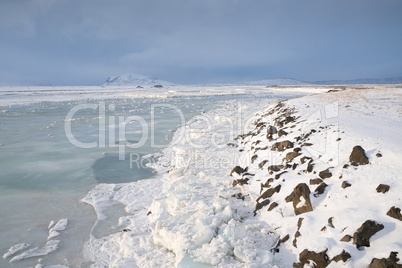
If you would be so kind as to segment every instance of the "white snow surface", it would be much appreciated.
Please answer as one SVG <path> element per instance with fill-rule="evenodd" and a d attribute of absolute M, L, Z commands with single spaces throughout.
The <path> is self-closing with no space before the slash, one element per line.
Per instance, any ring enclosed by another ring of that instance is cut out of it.
<path fill-rule="evenodd" d="M 125 73 L 127 74 L 123 74 L 112 77 L 107 78 L 106 83 L 102 85 L 105 86 L 156 86 L 154 85 L 169 86 L 174 85 L 173 83 L 161 80 L 148 76 L 140 75 L 141 74 Z"/>
<path fill-rule="evenodd" d="M 98 215 L 98 224 L 109 220 L 107 215 L 118 205 L 123 206 L 125 215 L 118 218 L 108 230 L 96 231 L 96 225 L 86 250 L 93 263 L 93 267 L 291 267 L 304 249 L 317 252 L 326 250 L 330 259 L 346 250 L 352 257 L 345 262 L 331 262 L 328 267 L 367 267 L 373 258 L 387 258 L 392 250 L 401 253 L 402 222 L 385 214 L 391 206 L 402 207 L 401 195 L 402 187 L 400 174 L 402 153 L 402 140 L 400 136 L 402 125 L 402 91 L 400 87 L 378 87 L 364 89 L 351 89 L 313 95 L 284 101 L 282 111 L 270 111 L 275 105 L 268 99 L 243 104 L 241 110 L 235 101 L 227 102 L 226 106 L 196 117 L 176 132 L 171 145 L 160 154 L 148 156 L 160 158 L 152 167 L 159 173 L 156 178 L 125 184 L 100 184 L 82 200 L 93 206 Z M 270 203 L 276 202 L 278 206 L 270 211 L 265 206 L 254 214 L 257 199 L 266 188 L 262 189 L 261 184 L 276 176 L 268 174 L 267 167 L 274 164 L 286 164 L 284 158 L 291 148 L 282 152 L 270 151 L 271 143 L 290 139 L 296 147 L 301 147 L 301 154 L 288 164 L 298 163 L 295 169 L 290 168 L 271 184 L 271 188 L 281 185 L 281 190 L 270 197 Z M 365 220 L 373 220 L 384 225 L 384 229 L 372 236 L 368 247 L 358 250 L 352 242 L 340 242 L 341 238 L 347 234 L 352 236 Z M 313 211 L 295 216 L 292 203 L 285 203 L 285 199 L 301 181 L 310 186 Z M 271 141 L 266 139 L 267 127 L 287 108 L 297 120 L 282 127 L 288 134 Z M 350 166 L 349 156 L 355 144 L 363 147 L 370 161 L 369 165 Z M 318 172 L 328 168 L 332 173 L 332 177 L 325 179 L 327 186 L 323 194 L 314 196 L 316 185 L 310 185 L 308 180 L 318 178 Z M 305 172 L 307 164 L 300 164 L 301 156 L 310 156 L 313 160 L 314 172 Z M 237 165 L 248 168 L 247 174 L 230 176 L 231 170 Z M 390 191 L 384 194 L 376 192 L 376 187 L 381 183 L 390 185 Z M 299 218 L 303 219 L 299 230 L 301 234 L 296 240 L 297 248 L 293 244 Z M 248 184 L 232 186 L 233 180 L 248 178 Z M 304 141 L 296 142 L 296 136 L 311 133 Z M 277 246 L 278 239 L 287 235 L 291 238 Z M 352 186 L 344 189 L 341 185 L 343 181 L 348 181 Z M 261 169 L 257 165 L 264 160 L 269 160 Z M 312 143 L 312 146 L 301 146 L 304 142 Z M 235 140 L 236 135 L 246 133 L 239 138 Z M 333 227 L 328 223 L 331 217 Z"/>

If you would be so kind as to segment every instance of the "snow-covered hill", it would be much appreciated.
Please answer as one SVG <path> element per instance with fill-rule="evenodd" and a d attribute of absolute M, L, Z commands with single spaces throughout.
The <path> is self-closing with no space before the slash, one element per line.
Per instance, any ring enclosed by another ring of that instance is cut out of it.
<path fill-rule="evenodd" d="M 161 80 L 151 77 L 138 74 L 134 74 L 129 73 L 125 74 L 120 75 L 107 78 L 106 83 L 101 86 L 156 86 L 154 85 L 169 86 L 174 85 L 173 83 Z"/>
<path fill-rule="evenodd" d="M 312 85 L 312 83 L 298 80 L 289 78 L 282 78 L 278 79 L 268 79 L 253 81 L 243 83 L 241 84 L 248 85 L 258 85 L 277 86 L 289 86 L 308 85 Z"/>
<path fill-rule="evenodd" d="M 339 84 L 337 85 L 357 84 L 402 84 L 402 77 L 392 77 L 390 78 L 381 78 L 377 79 L 367 78 L 360 79 L 346 80 L 330 80 L 318 81 L 314 82 L 315 84 L 324 85 L 334 85 Z"/>

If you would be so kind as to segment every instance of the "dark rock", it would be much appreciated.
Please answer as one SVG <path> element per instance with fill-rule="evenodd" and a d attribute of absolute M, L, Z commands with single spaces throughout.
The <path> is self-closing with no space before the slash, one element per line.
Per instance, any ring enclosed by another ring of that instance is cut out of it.
<path fill-rule="evenodd" d="M 341 187 L 344 189 L 351 186 L 351 184 L 349 182 L 345 181 L 343 181 Z"/>
<path fill-rule="evenodd" d="M 336 262 L 342 261 L 345 262 L 350 258 L 351 258 L 351 255 L 347 252 L 344 250 L 338 255 L 334 256 L 332 260 Z"/>
<path fill-rule="evenodd" d="M 241 168 L 243 167 L 237 166 L 231 171 L 230 175 L 233 176 L 233 173 L 236 173 L 240 175 L 241 174 L 247 171 L 248 168 L 246 167 L 245 169 Z"/>
<path fill-rule="evenodd" d="M 310 180 L 309 184 L 312 185 L 317 185 L 323 182 L 323 180 L 319 178 L 315 178 L 317 179 L 310 179 Z"/>
<path fill-rule="evenodd" d="M 288 133 L 282 129 L 280 129 L 278 133 L 278 137 L 281 137 L 287 135 Z"/>
<path fill-rule="evenodd" d="M 274 143 L 271 148 L 272 151 L 280 151 L 280 152 L 285 150 L 289 148 L 293 148 L 293 143 L 288 140 L 280 142 L 278 142 Z"/>
<path fill-rule="evenodd" d="M 276 186 L 275 188 L 271 188 L 266 191 L 259 197 L 258 197 L 256 201 L 258 202 L 260 199 L 264 199 L 272 197 L 273 194 L 275 193 L 279 193 L 281 188 L 281 185 Z"/>
<path fill-rule="evenodd" d="M 303 156 L 300 160 L 301 164 L 304 164 L 306 161 L 311 160 L 313 159 L 311 157 Z"/>
<path fill-rule="evenodd" d="M 260 203 L 257 202 L 256 207 L 254 211 L 254 216 L 256 216 L 256 212 L 262 208 L 268 205 L 269 205 L 270 201 L 269 199 L 266 199 Z"/>
<path fill-rule="evenodd" d="M 386 214 L 387 215 L 398 220 L 402 221 L 402 218 L 401 209 L 397 207 L 393 206 L 392 206 Z"/>
<path fill-rule="evenodd" d="M 328 185 L 327 184 L 323 182 L 323 183 L 320 184 L 315 190 L 314 196 L 317 197 L 325 192 L 325 189 Z"/>
<path fill-rule="evenodd" d="M 367 220 L 367 221 L 363 223 L 361 227 L 359 227 L 357 231 L 354 233 L 353 238 L 353 242 L 356 246 L 358 249 L 363 246 L 370 247 L 370 243 L 369 241 L 372 236 L 381 230 L 384 229 L 384 225 L 371 220 Z"/>
<path fill-rule="evenodd" d="M 284 172 L 281 172 L 275 175 L 275 179 L 278 180 L 282 174 L 283 175 L 285 173 L 287 173 L 287 171 L 282 171 Z"/>
<path fill-rule="evenodd" d="M 389 257 L 387 259 L 385 258 L 380 259 L 374 258 L 371 263 L 370 262 L 369 268 L 402 268 L 402 264 L 398 264 L 399 259 L 397 256 L 398 252 L 391 252 Z"/>
<path fill-rule="evenodd" d="M 263 169 L 263 166 L 269 161 L 267 160 L 263 160 L 263 161 L 259 163 L 259 168 L 262 169 Z"/>
<path fill-rule="evenodd" d="M 346 169 L 350 166 L 347 164 L 346 164 L 342 167 L 345 169 Z"/>
<path fill-rule="evenodd" d="M 302 223 L 304 219 L 305 218 L 300 217 L 298 220 L 297 227 L 299 228 L 297 230 L 299 231 L 302 225 Z"/>
<path fill-rule="evenodd" d="M 310 143 L 306 143 L 302 144 L 302 146 L 312 146 L 314 144 Z"/>
<path fill-rule="evenodd" d="M 299 164 L 295 163 L 292 165 L 292 169 L 295 170 L 298 165 Z"/>
<path fill-rule="evenodd" d="M 285 200 L 288 204 L 288 202 L 292 202 L 294 199 L 294 192 L 293 192 L 285 198 Z"/>
<path fill-rule="evenodd" d="M 349 161 L 358 165 L 364 165 L 369 163 L 368 157 L 366 156 L 365 151 L 361 146 L 355 146 L 353 149 L 351 154 L 349 158 Z"/>
<path fill-rule="evenodd" d="M 344 242 L 348 242 L 352 240 L 352 236 L 348 235 L 346 235 L 342 238 L 341 239 L 340 241 Z"/>
<path fill-rule="evenodd" d="M 314 165 L 314 164 L 310 162 L 307 166 L 307 172 L 311 173 L 313 171 Z"/>
<path fill-rule="evenodd" d="M 293 245 L 296 249 L 297 247 L 297 238 L 302 235 L 301 234 L 299 231 L 296 231 L 295 236 L 294 234 L 295 237 L 293 241 L 292 242 Z"/>
<path fill-rule="evenodd" d="M 239 194 L 234 194 L 230 197 L 235 197 L 236 199 L 240 199 L 244 201 L 245 198 L 246 197 L 241 194 L 243 193 L 237 193 Z"/>
<path fill-rule="evenodd" d="M 253 155 L 251 159 L 251 163 L 255 163 L 254 162 L 258 157 L 258 155 Z"/>
<path fill-rule="evenodd" d="M 153 213 L 150 211 L 148 211 L 147 216 L 151 214 Z"/>
<path fill-rule="evenodd" d="M 330 261 L 326 253 L 328 251 L 327 250 L 317 253 L 313 251 L 310 251 L 306 249 L 299 254 L 299 261 L 303 264 L 309 264 L 311 260 L 312 261 L 315 263 L 314 267 L 321 268 L 327 267 Z"/>
<path fill-rule="evenodd" d="M 389 185 L 384 184 L 380 184 L 376 189 L 377 192 L 380 193 L 385 193 L 389 191 L 390 187 Z"/>
<path fill-rule="evenodd" d="M 308 212 L 313 211 L 313 210 L 310 199 L 310 190 L 307 184 L 303 183 L 299 183 L 294 189 L 294 194 L 293 205 L 295 214 L 297 215 Z M 298 207 L 298 206 L 300 202 L 302 202 L 303 199 L 304 205 L 300 207 Z"/>
<path fill-rule="evenodd" d="M 239 184 L 240 185 L 244 185 L 248 184 L 249 179 L 247 178 L 243 179 L 239 179 L 235 180 L 232 182 L 232 186 L 235 186 Z"/>
<path fill-rule="evenodd" d="M 381 153 L 377 153 L 376 156 L 378 157 L 382 157 L 382 154 Z"/>
<path fill-rule="evenodd" d="M 293 151 L 299 153 L 302 149 L 299 147 L 295 148 L 294 147 Z"/>
<path fill-rule="evenodd" d="M 328 220 L 328 224 L 331 228 L 335 228 L 333 224 L 333 217 L 330 217 Z"/>
<path fill-rule="evenodd" d="M 328 170 L 330 169 L 325 169 L 327 170 L 324 170 L 320 172 L 319 173 L 319 177 L 323 179 L 329 178 L 332 177 L 332 173 Z"/>
<path fill-rule="evenodd" d="M 277 172 L 284 168 L 284 166 L 282 165 L 272 165 L 268 167 L 268 171 L 272 171 Z"/>
<path fill-rule="evenodd" d="M 270 211 L 277 207 L 279 205 L 275 202 L 274 202 L 269 206 L 268 211 Z"/>
<path fill-rule="evenodd" d="M 327 229 L 325 225 L 324 227 L 322 227 L 320 231 L 326 231 Z"/>
<path fill-rule="evenodd" d="M 288 162 L 293 161 L 293 159 L 301 155 L 300 153 L 296 152 L 290 152 L 286 154 L 286 161 Z"/>
<path fill-rule="evenodd" d="M 268 140 L 272 140 L 273 139 L 273 135 L 278 133 L 276 127 L 272 126 L 269 126 L 267 129 L 267 136 L 266 136 Z"/>

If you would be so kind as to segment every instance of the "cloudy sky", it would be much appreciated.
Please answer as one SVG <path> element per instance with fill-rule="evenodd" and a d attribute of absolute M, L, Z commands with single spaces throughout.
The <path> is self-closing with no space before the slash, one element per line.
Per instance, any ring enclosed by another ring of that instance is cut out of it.
<path fill-rule="evenodd" d="M 402 76 L 402 0 L 196 0 L 0 0 L 0 82 L 46 82 L 56 85 L 100 85 L 110 76 L 126 73 L 138 73 L 177 83 L 204 83 L 242 81 L 276 78 L 293 78 L 310 81 L 335 79 L 376 78 Z"/>

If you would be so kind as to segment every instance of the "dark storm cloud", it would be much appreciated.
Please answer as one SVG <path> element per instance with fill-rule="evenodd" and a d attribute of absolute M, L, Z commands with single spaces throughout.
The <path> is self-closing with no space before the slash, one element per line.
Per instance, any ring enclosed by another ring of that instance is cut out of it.
<path fill-rule="evenodd" d="M 230 0 L 150 0 L 146 1 L 126 0 L 107 1 L 103 0 L 82 1 L 72 0 L 1 0 L 0 5 L 0 81 L 46 81 L 56 84 L 101 84 L 107 76 L 128 72 L 140 73 L 179 83 L 253 80 L 266 78 L 291 77 L 307 80 L 338 79 L 348 79 L 364 77 L 402 76 L 402 15 L 402 2 L 398 0 L 381 1 L 365 0 L 348 1 L 310 0 L 254 0 L 250 1 Z"/>

